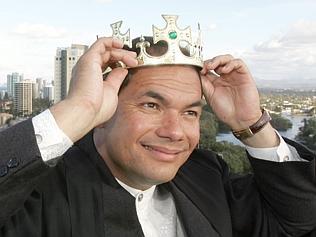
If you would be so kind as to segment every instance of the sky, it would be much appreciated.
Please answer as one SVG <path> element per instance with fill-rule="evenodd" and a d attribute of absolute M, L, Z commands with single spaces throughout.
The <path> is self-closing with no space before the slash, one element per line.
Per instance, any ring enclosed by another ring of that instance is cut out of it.
<path fill-rule="evenodd" d="M 24 74 L 24 78 L 33 79 L 40 77 L 47 80 L 54 80 L 54 56 L 58 47 L 68 47 L 72 44 L 80 44 L 91 45 L 96 39 L 96 35 L 103 36 L 111 36 L 111 23 L 123 20 L 122 33 L 130 28 L 132 38 L 142 35 L 151 35 L 152 23 L 161 29 L 166 25 L 160 14 L 179 14 L 178 25 L 181 29 L 190 25 L 193 31 L 197 29 L 197 23 L 201 25 L 204 49 L 204 59 L 208 59 L 221 54 L 230 54 L 245 61 L 250 69 L 255 79 L 266 80 L 316 80 L 316 0 L 262 0 L 258 1 L 250 0 L 197 0 L 193 1 L 183 0 L 130 1 L 124 0 L 1 0 L 0 9 L 0 85 L 6 83 L 7 74 L 14 72 Z"/>

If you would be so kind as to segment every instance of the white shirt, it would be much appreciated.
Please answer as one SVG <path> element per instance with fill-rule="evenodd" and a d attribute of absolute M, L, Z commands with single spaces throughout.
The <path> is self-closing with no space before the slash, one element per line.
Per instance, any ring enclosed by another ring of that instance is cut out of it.
<path fill-rule="evenodd" d="M 182 226 L 177 215 L 174 201 L 171 192 L 162 196 L 158 194 L 156 186 L 154 186 L 144 191 L 135 189 L 117 180 L 120 185 L 132 195 L 135 197 L 135 204 L 138 218 L 145 236 L 148 237 L 158 237 L 162 236 L 167 237 L 185 236 Z M 43 161 L 50 165 L 50 160 L 51 161 L 60 156 L 74 144 L 63 132 L 58 126 L 54 118 L 48 109 L 32 119 L 37 142 Z M 282 137 L 277 133 L 280 139 L 280 143 L 278 147 L 268 148 L 255 148 L 246 146 L 248 153 L 253 157 L 276 162 L 297 161 L 305 161 L 298 154 L 295 148 L 285 143 Z"/>
<path fill-rule="evenodd" d="M 141 225 L 144 235 L 150 237 L 171 237 L 184 236 L 183 228 L 179 219 L 177 213 L 174 200 L 172 195 L 169 191 L 163 194 L 159 194 L 155 185 L 148 189 L 143 191 L 133 188 L 129 186 L 117 179 L 116 179 L 119 184 L 133 196 L 135 197 L 135 205 L 138 219 Z"/>

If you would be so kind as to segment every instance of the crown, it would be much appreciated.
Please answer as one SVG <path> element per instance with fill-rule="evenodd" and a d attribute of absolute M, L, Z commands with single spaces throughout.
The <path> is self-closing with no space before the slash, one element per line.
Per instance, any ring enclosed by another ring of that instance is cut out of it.
<path fill-rule="evenodd" d="M 162 16 L 166 22 L 166 28 L 160 29 L 153 25 L 152 29 L 153 31 L 152 44 L 146 38 L 142 36 L 134 40 L 132 40 L 139 52 L 137 56 L 138 63 L 138 67 L 160 65 L 170 65 L 174 64 L 181 65 L 191 65 L 203 68 L 203 62 L 201 38 L 201 33 L 199 23 L 197 36 L 194 40 L 191 33 L 191 29 L 189 26 L 184 29 L 180 29 L 177 25 L 178 15 L 162 15 Z M 122 20 L 111 24 L 111 26 L 113 33 L 113 37 L 121 40 L 127 47 L 132 48 L 132 42 L 130 36 L 130 29 L 128 29 L 126 33 L 122 34 L 120 31 L 122 24 Z M 162 41 L 165 42 L 166 49 L 164 53 L 158 56 L 150 54 L 148 50 L 151 47 Z"/>

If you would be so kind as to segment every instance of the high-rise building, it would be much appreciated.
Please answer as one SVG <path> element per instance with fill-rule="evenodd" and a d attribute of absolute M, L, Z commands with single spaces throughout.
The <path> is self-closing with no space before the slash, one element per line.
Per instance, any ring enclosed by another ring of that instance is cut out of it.
<path fill-rule="evenodd" d="M 0 93 L 0 100 L 4 99 L 4 98 L 6 91 L 5 90 L 1 90 Z"/>
<path fill-rule="evenodd" d="M 43 82 L 43 87 L 47 86 L 48 84 L 47 80 L 44 79 L 42 82 Z"/>
<path fill-rule="evenodd" d="M 33 95 L 33 99 L 34 98 L 43 98 L 43 79 L 41 78 L 36 78 L 37 92 L 37 93 L 36 97 L 34 97 L 36 95 Z"/>
<path fill-rule="evenodd" d="M 36 99 L 40 97 L 40 93 L 38 83 L 34 83 L 33 81 L 32 86 L 32 98 L 35 99 Z"/>
<path fill-rule="evenodd" d="M 38 89 L 39 91 L 42 90 L 43 86 L 43 79 L 41 78 L 36 78 L 36 82 L 38 86 Z"/>
<path fill-rule="evenodd" d="M 67 95 L 69 88 L 70 81 L 71 77 L 72 69 L 77 62 L 78 60 L 81 56 L 88 48 L 88 46 L 84 45 L 72 44 L 71 47 L 65 48 L 57 48 L 55 59 L 55 63 L 54 86 L 54 99 L 55 103 L 65 98 Z"/>
<path fill-rule="evenodd" d="M 19 115 L 22 116 L 28 115 L 32 114 L 32 85 L 33 83 L 29 80 L 25 80 L 20 82 L 16 82 L 14 85 L 14 91 L 15 95 L 14 100 L 14 112 Z"/>
<path fill-rule="evenodd" d="M 45 87 L 44 85 L 43 92 L 43 97 L 44 99 L 48 99 L 49 101 L 53 101 L 54 99 L 54 86 L 50 85 L 46 85 Z"/>
<path fill-rule="evenodd" d="M 20 74 L 16 72 L 15 72 L 10 75 L 9 73 L 7 76 L 7 90 L 8 94 L 10 97 L 14 97 L 14 83 L 19 82 L 23 80 L 23 74 Z"/>

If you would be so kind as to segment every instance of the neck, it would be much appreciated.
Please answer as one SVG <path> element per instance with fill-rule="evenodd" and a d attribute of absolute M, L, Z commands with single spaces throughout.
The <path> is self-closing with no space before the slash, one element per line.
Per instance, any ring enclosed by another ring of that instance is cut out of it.
<path fill-rule="evenodd" d="M 131 174 L 130 175 L 126 175 L 127 172 L 124 172 L 124 169 L 121 168 L 122 165 L 119 165 L 115 160 L 110 158 L 108 153 L 105 147 L 105 140 L 106 140 L 103 135 L 104 131 L 102 131 L 102 128 L 97 128 L 94 130 L 93 139 L 94 143 L 97 151 L 100 155 L 104 161 L 114 177 L 122 182 L 126 185 L 132 188 L 143 191 L 148 189 L 157 184 L 149 182 L 146 182 L 146 180 L 141 180 Z"/>

